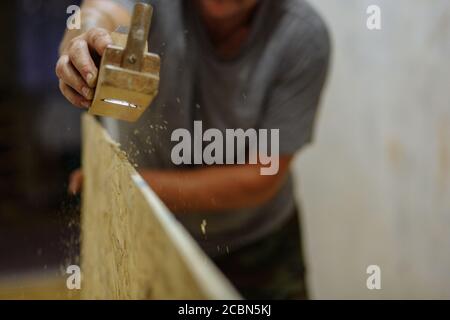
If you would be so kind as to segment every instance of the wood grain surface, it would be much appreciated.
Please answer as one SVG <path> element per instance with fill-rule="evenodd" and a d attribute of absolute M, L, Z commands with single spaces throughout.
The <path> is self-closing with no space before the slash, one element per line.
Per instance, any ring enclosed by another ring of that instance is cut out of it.
<path fill-rule="evenodd" d="M 226 279 L 201 250 L 190 236 L 137 173 L 117 144 L 111 140 L 106 131 L 91 115 L 85 114 L 83 118 L 83 170 L 84 176 L 82 218 L 82 299 L 233 299 L 240 297 Z"/>

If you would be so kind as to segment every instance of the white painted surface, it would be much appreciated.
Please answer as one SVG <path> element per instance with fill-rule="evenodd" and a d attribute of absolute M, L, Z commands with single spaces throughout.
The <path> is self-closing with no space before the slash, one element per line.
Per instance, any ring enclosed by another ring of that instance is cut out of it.
<path fill-rule="evenodd" d="M 303 224 L 305 236 L 310 287 L 314 298 L 450 298 L 450 0 L 309 0 L 322 14 L 330 27 L 334 43 L 333 64 L 316 131 L 316 143 L 304 151 L 295 165 L 303 206 Z M 369 31 L 366 27 L 366 9 L 373 3 L 382 8 L 382 31 Z M 368 290 L 366 286 L 366 267 L 372 264 L 380 265 L 382 274 L 381 290 Z"/>

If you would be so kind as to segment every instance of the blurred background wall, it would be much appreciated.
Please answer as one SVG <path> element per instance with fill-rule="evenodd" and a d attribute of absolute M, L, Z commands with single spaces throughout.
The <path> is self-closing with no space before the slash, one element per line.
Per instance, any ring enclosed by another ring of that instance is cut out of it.
<path fill-rule="evenodd" d="M 316 131 L 316 143 L 302 154 L 296 164 L 297 174 L 304 211 L 303 218 L 311 290 L 314 298 L 450 298 L 450 41 L 450 2 L 446 0 L 344 0 L 310 0 L 322 14 L 330 27 L 334 42 L 333 65 Z M 382 31 L 369 31 L 366 27 L 366 8 L 372 4 L 380 5 L 382 12 Z M 369 291 L 366 286 L 366 267 L 373 264 L 381 266 L 381 290 Z"/>

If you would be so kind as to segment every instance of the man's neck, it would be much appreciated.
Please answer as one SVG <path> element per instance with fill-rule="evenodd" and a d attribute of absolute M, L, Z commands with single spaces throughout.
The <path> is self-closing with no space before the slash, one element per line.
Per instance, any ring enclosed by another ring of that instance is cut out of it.
<path fill-rule="evenodd" d="M 238 53 L 241 47 L 248 37 L 250 32 L 250 29 L 254 14 L 256 10 L 256 6 L 248 10 L 232 17 L 221 19 L 216 19 L 209 17 L 200 11 L 203 23 L 212 42 L 219 56 L 226 58 L 232 57 Z"/>

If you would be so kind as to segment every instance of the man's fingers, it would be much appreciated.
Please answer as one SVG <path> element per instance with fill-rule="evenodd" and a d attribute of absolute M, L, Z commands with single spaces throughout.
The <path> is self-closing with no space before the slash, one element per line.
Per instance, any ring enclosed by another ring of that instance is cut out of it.
<path fill-rule="evenodd" d="M 59 82 L 59 87 L 61 92 L 68 101 L 74 105 L 81 108 L 89 108 L 91 104 L 91 102 L 87 100 L 73 89 L 62 81 L 61 79 Z"/>
<path fill-rule="evenodd" d="M 71 40 L 70 44 L 65 52 L 67 53 L 61 56 L 56 66 L 56 73 L 60 79 L 59 87 L 64 96 L 74 105 L 80 107 L 89 108 L 94 95 L 94 89 L 96 85 L 98 74 L 98 69 L 93 60 L 91 53 L 95 51 L 102 56 L 108 44 L 112 44 L 112 38 L 107 30 L 99 28 L 94 28 L 84 34 Z"/>
<path fill-rule="evenodd" d="M 86 36 L 89 47 L 93 49 L 101 56 L 102 56 L 107 46 L 113 43 L 112 39 L 109 32 L 107 30 L 100 28 L 93 28 L 87 32 Z"/>
<path fill-rule="evenodd" d="M 76 69 L 89 86 L 91 88 L 95 87 L 98 70 L 93 60 L 89 51 L 88 43 L 83 39 L 79 38 L 75 38 L 71 43 L 68 51 L 69 53 L 68 55 L 71 62 Z"/>
<path fill-rule="evenodd" d="M 93 98 L 94 92 L 82 78 L 77 70 L 73 66 L 70 60 L 68 55 L 62 55 L 58 61 L 56 67 L 56 73 L 59 78 L 66 84 L 76 91 L 81 95 L 87 100 L 92 100 Z"/>

